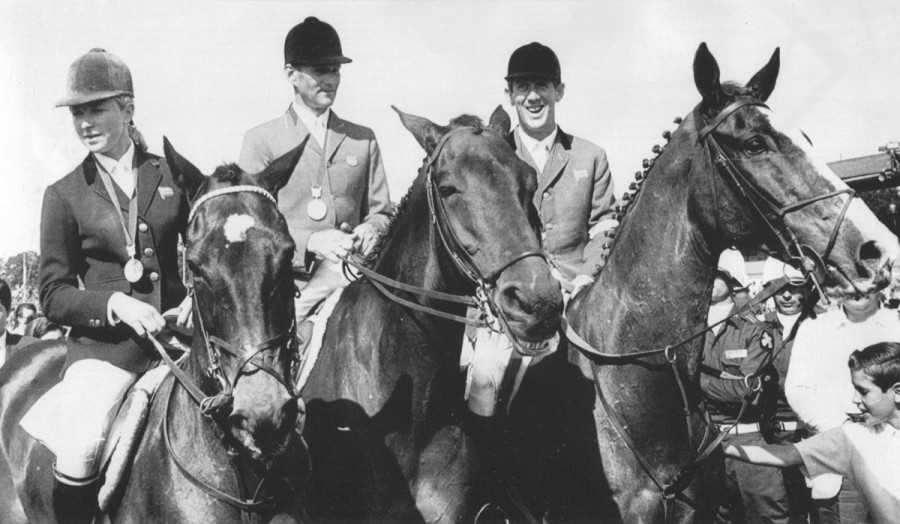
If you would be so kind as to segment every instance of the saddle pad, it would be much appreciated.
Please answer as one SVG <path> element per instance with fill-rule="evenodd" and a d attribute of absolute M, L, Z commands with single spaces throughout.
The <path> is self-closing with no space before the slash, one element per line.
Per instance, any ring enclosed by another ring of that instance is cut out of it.
<path fill-rule="evenodd" d="M 133 457 L 141 438 L 149 409 L 151 399 L 162 381 L 171 372 L 167 366 L 161 365 L 145 373 L 135 384 L 128 394 L 113 423 L 104 447 L 101 464 L 106 468 L 98 496 L 98 503 L 101 510 L 105 512 L 112 500 L 117 487 Z"/>
<path fill-rule="evenodd" d="M 301 364 L 301 368 L 294 389 L 294 393 L 298 395 L 301 393 L 314 367 L 321 348 L 328 319 L 332 313 L 345 287 L 339 287 L 330 295 L 323 302 L 316 312 L 305 321 L 312 323 L 311 335 L 305 350 L 300 350 L 303 357 Z"/>

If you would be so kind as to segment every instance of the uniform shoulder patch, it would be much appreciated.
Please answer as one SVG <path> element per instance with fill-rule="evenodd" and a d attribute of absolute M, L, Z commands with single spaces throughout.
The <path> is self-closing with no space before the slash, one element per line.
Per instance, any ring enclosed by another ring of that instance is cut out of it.
<path fill-rule="evenodd" d="M 768 331 L 764 331 L 762 335 L 760 343 L 762 347 L 768 350 L 772 350 L 774 345 L 772 335 Z"/>

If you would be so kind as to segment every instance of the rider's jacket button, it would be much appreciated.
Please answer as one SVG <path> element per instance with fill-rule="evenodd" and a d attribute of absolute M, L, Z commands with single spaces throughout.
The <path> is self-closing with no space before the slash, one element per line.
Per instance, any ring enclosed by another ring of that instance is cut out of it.
<path fill-rule="evenodd" d="M 150 280 L 155 282 L 159 280 L 159 273 L 154 271 L 153 273 L 152 271 L 149 275 Z"/>
<path fill-rule="evenodd" d="M 545 229 L 548 230 L 548 231 L 553 229 L 554 228 L 554 224 L 553 223 L 549 223 L 545 225 Z"/>
<path fill-rule="evenodd" d="M 153 257 L 155 253 L 155 252 L 151 247 L 150 249 L 149 247 L 144 249 L 143 253 L 145 257 Z"/>
<path fill-rule="evenodd" d="M 149 230 L 149 226 L 146 223 L 142 222 L 141 222 L 138 227 L 139 231 L 144 233 L 148 231 Z"/>
<path fill-rule="evenodd" d="M 94 319 L 90 319 L 89 324 L 92 327 L 98 327 L 100 324 L 100 320 L 95 318 Z"/>
<path fill-rule="evenodd" d="M 543 199 L 546 199 L 551 197 L 551 192 L 547 191 L 549 192 L 544 192 L 542 196 Z"/>

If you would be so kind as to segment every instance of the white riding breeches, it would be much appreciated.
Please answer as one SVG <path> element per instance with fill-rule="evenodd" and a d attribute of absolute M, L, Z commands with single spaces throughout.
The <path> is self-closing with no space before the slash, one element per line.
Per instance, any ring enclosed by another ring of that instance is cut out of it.
<path fill-rule="evenodd" d="M 295 299 L 295 312 L 298 324 L 304 320 L 313 313 L 312 309 L 337 289 L 346 286 L 351 282 L 344 275 L 342 269 L 342 263 L 334 263 L 328 260 L 323 260 L 309 281 L 294 280 L 301 295 Z"/>
<path fill-rule="evenodd" d="M 81 479 L 93 476 L 98 472 L 100 459 L 107 434 L 125 394 L 138 378 L 138 374 L 117 367 L 107 362 L 95 359 L 85 359 L 73 363 L 66 371 L 63 379 L 36 402 L 19 424 L 32 436 L 40 441 L 56 456 L 56 470 L 65 476 Z"/>

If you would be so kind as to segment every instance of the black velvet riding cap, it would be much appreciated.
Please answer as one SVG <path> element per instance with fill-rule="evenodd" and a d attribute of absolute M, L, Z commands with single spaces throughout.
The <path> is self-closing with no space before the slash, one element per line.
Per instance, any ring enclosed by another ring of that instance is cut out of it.
<path fill-rule="evenodd" d="M 285 63 L 295 66 L 308 65 L 321 65 L 351 63 L 351 59 L 343 56 L 340 39 L 335 29 L 330 25 L 314 17 L 308 17 L 301 23 L 293 27 L 289 32 L 285 40 L 284 49 Z"/>

